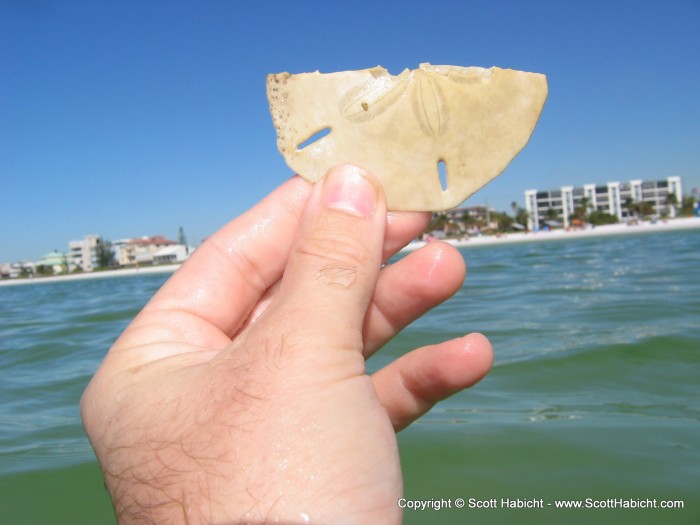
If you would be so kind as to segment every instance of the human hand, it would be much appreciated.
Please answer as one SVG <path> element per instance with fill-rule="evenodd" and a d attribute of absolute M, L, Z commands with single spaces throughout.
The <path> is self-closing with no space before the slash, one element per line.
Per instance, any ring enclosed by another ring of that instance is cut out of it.
<path fill-rule="evenodd" d="M 479 333 L 411 351 L 369 377 L 365 372 L 365 360 L 408 324 L 458 291 L 466 273 L 461 255 L 446 243 L 433 242 L 380 271 L 380 265 L 426 227 L 428 214 L 386 212 L 384 196 L 375 180 L 352 166 L 337 167 L 314 186 L 294 176 L 260 203 L 208 239 L 157 293 L 114 344 L 83 395 L 81 408 L 84 424 L 103 472 L 120 523 L 331 523 L 336 524 L 399 523 L 402 481 L 395 433 L 429 410 L 436 402 L 479 381 L 491 366 L 490 343 Z"/>

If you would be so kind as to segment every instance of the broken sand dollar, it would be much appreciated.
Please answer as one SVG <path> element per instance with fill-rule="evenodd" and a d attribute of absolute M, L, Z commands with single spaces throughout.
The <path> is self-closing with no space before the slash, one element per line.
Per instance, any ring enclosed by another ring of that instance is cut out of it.
<path fill-rule="evenodd" d="M 348 163 L 367 169 L 380 180 L 386 194 L 389 209 L 438 211 L 455 207 L 502 172 L 527 143 L 534 129 L 547 96 L 547 81 L 544 75 L 505 69 L 432 65 L 425 63 L 415 70 L 405 70 L 395 77 L 379 66 L 365 70 L 330 73 L 275 74 L 267 76 L 267 93 L 279 148 L 290 168 L 309 181 L 316 182 L 334 165 Z M 441 171 L 444 167 L 446 180 L 441 181 Z"/>

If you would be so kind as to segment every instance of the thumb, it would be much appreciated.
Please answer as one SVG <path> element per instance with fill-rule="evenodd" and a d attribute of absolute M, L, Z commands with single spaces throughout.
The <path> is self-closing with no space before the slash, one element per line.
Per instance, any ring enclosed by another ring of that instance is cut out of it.
<path fill-rule="evenodd" d="M 295 242 L 292 248 L 276 300 L 279 307 L 284 307 L 284 323 L 292 322 L 293 334 L 304 338 L 298 343 L 337 347 L 350 347 L 361 351 L 363 320 L 379 274 L 386 217 L 386 206 L 382 189 L 377 181 L 361 169 L 350 165 L 343 165 L 331 169 L 321 181 L 316 184 L 307 202 Z"/>

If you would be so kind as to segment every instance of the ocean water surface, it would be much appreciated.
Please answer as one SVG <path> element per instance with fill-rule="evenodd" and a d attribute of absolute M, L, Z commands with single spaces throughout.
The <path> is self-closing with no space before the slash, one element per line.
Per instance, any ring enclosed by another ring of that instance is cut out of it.
<path fill-rule="evenodd" d="M 467 281 L 457 295 L 405 330 L 367 365 L 371 371 L 415 347 L 479 330 L 490 338 L 497 356 L 493 370 L 482 383 L 447 400 L 399 435 L 407 500 L 425 501 L 425 510 L 405 509 L 404 524 L 529 523 L 700 523 L 700 230 L 467 248 L 462 250 L 469 268 Z M 101 476 L 80 423 L 77 400 L 114 339 L 168 276 L 158 274 L 0 288 L 0 525 L 43 524 L 106 524 L 115 522 Z M 599 508 L 557 509 L 563 500 Z M 659 508 L 668 501 L 682 502 L 683 508 Z M 657 508 L 614 508 L 628 505 L 649 506 L 655 501 Z"/>

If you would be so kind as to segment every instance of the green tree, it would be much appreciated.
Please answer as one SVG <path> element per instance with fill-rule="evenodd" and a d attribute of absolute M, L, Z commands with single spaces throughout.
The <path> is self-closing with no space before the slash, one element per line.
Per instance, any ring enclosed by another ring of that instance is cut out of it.
<path fill-rule="evenodd" d="M 650 216 L 654 213 L 654 209 L 652 204 L 650 202 L 646 201 L 641 201 L 643 202 L 638 203 L 638 212 L 642 217 L 643 218 Z"/>
<path fill-rule="evenodd" d="M 693 196 L 684 196 L 682 200 L 681 207 L 681 216 L 693 216 L 694 212 L 694 204 L 696 200 Z"/>
<path fill-rule="evenodd" d="M 96 250 L 97 267 L 100 268 L 107 268 L 115 266 L 115 255 L 112 249 L 112 243 L 107 240 L 102 240 L 97 243 L 95 250 Z"/>
<path fill-rule="evenodd" d="M 495 211 L 491 213 L 491 220 L 497 224 L 497 231 L 502 232 L 506 232 L 510 226 L 514 223 L 514 219 L 505 212 L 495 212 Z"/>
<path fill-rule="evenodd" d="M 570 216 L 570 220 L 577 219 L 581 221 L 587 221 L 589 213 L 589 197 L 583 197 L 580 201 L 579 205 L 574 208 L 573 212 Z"/>
<path fill-rule="evenodd" d="M 597 210 L 590 213 L 588 217 L 589 222 L 594 225 L 598 225 L 613 224 L 619 222 L 617 217 L 602 211 Z"/>
<path fill-rule="evenodd" d="M 521 224 L 522 226 L 526 226 L 528 223 L 528 215 L 529 215 L 526 209 L 520 208 L 519 208 L 515 218 L 517 223 Z"/>
<path fill-rule="evenodd" d="M 547 220 L 556 221 L 560 219 L 559 214 L 556 209 L 552 208 L 548 208 L 546 213 L 545 216 Z"/>
<path fill-rule="evenodd" d="M 178 244 L 186 246 L 187 242 L 183 227 L 179 227 L 178 238 Z"/>
<path fill-rule="evenodd" d="M 638 218 L 640 211 L 639 204 L 631 197 L 626 198 L 624 206 L 627 210 L 629 215 L 634 216 L 632 217 Z"/>
<path fill-rule="evenodd" d="M 41 264 L 37 264 L 35 268 L 36 274 L 40 276 L 46 276 L 53 275 L 53 267 L 48 265 Z"/>
<path fill-rule="evenodd" d="M 429 233 L 436 230 L 444 230 L 446 226 L 448 221 L 447 214 L 443 212 L 437 212 L 433 214 L 430 222 L 425 231 Z"/>
<path fill-rule="evenodd" d="M 521 208 L 514 200 L 511 204 L 511 208 L 513 211 L 513 215 L 515 222 L 523 226 L 526 226 L 528 222 L 528 215 L 527 210 Z"/>
<path fill-rule="evenodd" d="M 676 217 L 677 213 L 678 200 L 675 193 L 669 193 L 666 198 L 666 204 L 668 208 L 668 214 L 672 217 Z"/>

